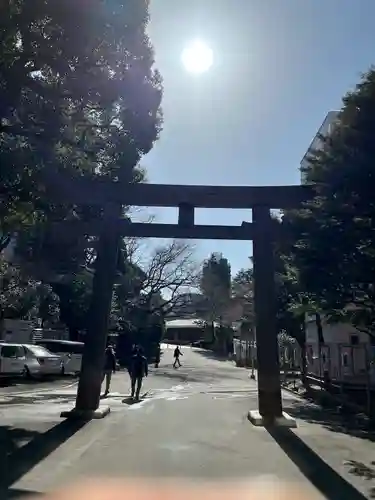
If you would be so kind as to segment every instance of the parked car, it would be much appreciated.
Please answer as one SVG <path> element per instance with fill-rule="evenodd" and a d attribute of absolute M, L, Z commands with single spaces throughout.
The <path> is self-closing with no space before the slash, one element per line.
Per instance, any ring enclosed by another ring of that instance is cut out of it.
<path fill-rule="evenodd" d="M 35 345 L 43 347 L 47 349 L 51 352 L 61 357 L 63 363 L 62 374 L 78 374 L 81 369 L 82 357 L 84 344 L 81 342 L 68 341 L 64 340 L 45 339 L 35 341 Z"/>
<path fill-rule="evenodd" d="M 3 342 L 5 343 L 0 343 L 0 378 L 22 376 L 25 372 L 26 355 L 25 350 L 22 345 L 18 344 Z"/>
<path fill-rule="evenodd" d="M 24 344 L 23 347 L 25 351 L 26 360 L 24 365 L 25 375 L 30 378 L 33 377 L 41 377 L 51 375 L 60 375 L 64 373 L 64 364 L 62 358 L 43 347 L 38 345 L 34 345 Z"/>

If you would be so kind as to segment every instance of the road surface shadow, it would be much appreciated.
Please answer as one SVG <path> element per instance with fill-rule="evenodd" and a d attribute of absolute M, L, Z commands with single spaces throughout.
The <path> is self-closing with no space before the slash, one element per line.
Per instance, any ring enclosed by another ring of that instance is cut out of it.
<path fill-rule="evenodd" d="M 13 387 L 17 388 L 18 387 L 22 388 L 23 386 L 27 386 L 27 388 L 30 386 L 38 388 L 45 385 L 53 383 L 57 383 L 63 381 L 69 383 L 73 382 L 77 377 L 76 375 L 66 374 L 64 375 L 54 375 L 46 376 L 38 378 L 19 378 L 21 377 L 13 378 L 8 378 L 0 379 L 0 388 Z"/>
<path fill-rule="evenodd" d="M 146 399 L 149 394 L 149 391 L 146 391 L 146 392 L 142 394 L 138 400 L 134 398 L 130 395 L 126 397 L 122 400 L 122 403 L 129 405 L 129 406 L 140 403 Z"/>
<path fill-rule="evenodd" d="M 61 395 L 54 393 L 41 393 L 36 395 L 27 395 L 29 394 L 21 395 L 14 395 L 16 396 L 9 395 L 5 395 L 6 397 L 5 401 L 0 401 L 0 407 L 7 407 L 13 405 L 23 405 L 39 403 L 43 404 L 44 401 L 55 401 L 60 404 L 74 401 L 76 398 L 76 394 L 67 395 L 65 394 Z"/>
<path fill-rule="evenodd" d="M 364 500 L 367 498 L 325 462 L 292 431 L 286 428 L 267 427 L 267 431 L 315 488 L 319 490 L 326 499 L 330 500 Z"/>
<path fill-rule="evenodd" d="M 365 464 L 365 463 L 352 460 L 347 461 L 343 464 L 348 467 L 348 471 L 349 473 L 358 477 L 368 482 L 371 482 L 372 485 L 369 491 L 369 498 L 375 498 L 375 461 L 372 461 L 370 465 Z"/>
<path fill-rule="evenodd" d="M 237 383 L 240 379 L 237 377 L 226 372 L 222 373 L 221 371 L 217 373 L 208 369 L 205 371 L 198 369 L 193 370 L 195 371 L 188 371 L 183 367 L 175 369 L 170 368 L 167 370 L 162 367 L 152 372 L 152 375 L 156 377 L 164 377 L 183 382 L 211 383 L 210 382 L 222 381 L 224 377 L 227 380 L 232 380 Z"/>
<path fill-rule="evenodd" d="M 55 450 L 83 427 L 88 422 L 82 421 L 65 420 L 43 433 L 15 428 L 8 426 L 0 426 L 0 434 L 3 438 L 0 451 L 2 457 L 0 471 L 0 491 L 4 491 L 17 481 L 31 469 Z M 27 444 L 19 445 L 28 440 Z"/>
<path fill-rule="evenodd" d="M 122 403 L 127 404 L 129 406 L 133 405 L 139 402 L 140 401 L 136 401 L 133 397 L 132 399 L 130 396 L 125 398 L 122 401 Z"/>
<path fill-rule="evenodd" d="M 375 442 L 375 432 L 369 429 L 369 421 L 365 418 L 361 418 L 357 415 L 343 415 L 338 412 L 336 408 L 321 407 L 307 402 L 302 402 L 289 405 L 284 409 L 295 418 L 304 420 L 308 422 L 321 425 L 328 430 L 332 432 L 335 432 L 352 435 L 351 436 Z"/>
<path fill-rule="evenodd" d="M 5 491 L 0 491 L 0 496 L 1 500 L 16 499 L 22 498 L 25 497 L 29 498 L 35 496 L 42 495 L 40 494 L 42 493 L 28 490 L 22 490 L 15 488 L 11 488 Z"/>
<path fill-rule="evenodd" d="M 219 361 L 230 361 L 229 355 L 225 355 L 217 353 L 211 350 L 205 349 L 197 349 L 193 351 L 195 352 L 203 357 Z"/>

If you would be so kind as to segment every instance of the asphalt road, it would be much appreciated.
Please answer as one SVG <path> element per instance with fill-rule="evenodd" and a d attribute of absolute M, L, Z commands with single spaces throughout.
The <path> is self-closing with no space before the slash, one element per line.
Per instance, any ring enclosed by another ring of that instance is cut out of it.
<path fill-rule="evenodd" d="M 183 348 L 182 368 L 173 369 L 173 348 L 165 348 L 159 369 L 150 367 L 150 373 L 144 384 L 144 397 L 141 402 L 132 405 L 129 399 L 129 379 L 125 371 L 115 375 L 110 394 L 102 403 L 111 406 L 111 414 L 103 420 L 92 422 L 82 428 L 67 428 L 60 423 L 59 412 L 73 407 L 76 388 L 58 388 L 48 391 L 16 396 L 4 394 L 0 401 L 0 445 L 2 430 L 8 444 L 13 488 L 17 490 L 46 491 L 86 477 L 163 477 L 226 480 L 276 477 L 286 481 L 312 483 L 319 488 L 334 489 L 326 498 L 370 498 L 375 489 L 374 444 L 372 438 L 361 430 L 340 420 L 339 416 L 327 413 L 288 392 L 283 392 L 284 408 L 298 420 L 298 429 L 289 434 L 286 442 L 264 429 L 253 427 L 246 418 L 248 410 L 257 408 L 257 384 L 251 381 L 247 370 L 234 367 L 233 363 L 219 360 L 209 353 L 195 349 Z M 19 447 L 34 443 L 36 452 L 30 455 L 28 465 L 14 469 L 12 456 L 17 457 Z M 364 496 L 357 496 L 356 491 Z"/>
<path fill-rule="evenodd" d="M 49 391 L 58 390 L 59 388 L 71 386 L 77 384 L 77 379 L 74 377 L 65 376 L 67 377 L 48 377 L 41 379 L 36 379 L 26 380 L 19 377 L 11 379 L 0 379 L 0 399 L 2 395 L 24 393 L 32 393 L 36 391 Z"/>

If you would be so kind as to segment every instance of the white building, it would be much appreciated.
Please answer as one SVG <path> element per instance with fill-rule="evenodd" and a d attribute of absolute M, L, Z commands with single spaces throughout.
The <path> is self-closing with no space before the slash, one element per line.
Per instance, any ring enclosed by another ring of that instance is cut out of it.
<path fill-rule="evenodd" d="M 301 183 L 305 183 L 305 176 L 303 172 L 304 169 L 309 166 L 309 157 L 314 151 L 318 150 L 323 146 L 321 136 L 328 136 L 331 132 L 336 120 L 338 115 L 338 111 L 330 111 L 326 116 L 322 124 L 318 130 L 315 136 L 311 142 L 305 154 L 300 163 L 301 171 Z"/>
<path fill-rule="evenodd" d="M 318 377 L 322 377 L 325 371 L 328 372 L 332 380 L 343 381 L 355 383 L 366 383 L 370 374 L 371 383 L 375 385 L 375 373 L 373 367 L 375 352 L 375 346 L 371 345 L 370 337 L 365 333 L 357 330 L 351 324 L 345 323 L 339 323 L 331 324 L 325 321 L 324 316 L 322 318 L 322 324 L 324 343 L 323 347 L 319 345 L 316 322 L 314 316 L 306 318 L 307 369 L 309 373 Z"/>

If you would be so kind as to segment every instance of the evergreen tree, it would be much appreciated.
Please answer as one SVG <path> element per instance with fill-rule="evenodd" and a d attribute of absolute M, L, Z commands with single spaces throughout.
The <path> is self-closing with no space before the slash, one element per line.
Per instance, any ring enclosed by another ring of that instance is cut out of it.
<path fill-rule="evenodd" d="M 362 330 L 374 336 L 375 332 L 375 200 L 374 196 L 375 180 L 375 144 L 373 138 L 375 123 L 375 69 L 370 69 L 362 78 L 359 84 L 343 98 L 343 105 L 332 133 L 327 137 L 322 137 L 323 148 L 312 153 L 309 159 L 310 164 L 305 173 L 307 182 L 311 184 L 315 192 L 315 198 L 300 210 L 287 212 L 284 218 L 285 225 L 290 232 L 291 240 L 296 242 L 289 249 L 299 273 L 301 285 L 309 293 L 310 297 L 321 309 L 337 319 L 344 317 Z"/>
<path fill-rule="evenodd" d="M 213 338 L 219 346 L 221 350 L 225 349 L 224 344 L 225 338 L 219 338 L 220 331 L 225 332 L 224 326 L 225 322 L 225 314 L 231 306 L 231 268 L 228 260 L 219 253 L 212 253 L 210 258 L 203 262 L 200 286 L 201 292 L 203 296 L 203 302 L 205 311 L 204 316 L 206 320 L 211 326 Z M 215 329 L 215 322 L 219 323 L 221 329 Z"/>
<path fill-rule="evenodd" d="M 233 302 L 240 305 L 242 310 L 241 319 L 245 323 L 250 324 L 253 330 L 255 326 L 254 305 L 254 285 L 253 268 L 242 269 L 234 276 L 232 283 L 232 294 Z"/>
<path fill-rule="evenodd" d="M 161 125 L 160 104 L 162 92 L 160 75 L 154 68 L 153 51 L 145 31 L 148 20 L 148 0 L 112 1 L 93 1 L 89 8 L 85 2 L 46 0 L 9 0 L 0 13 L 0 169 L 1 199 L 0 222 L 4 245 L 9 241 L 9 235 L 36 221 L 42 226 L 45 221 L 78 218 L 85 220 L 101 215 L 100 208 L 56 204 L 44 191 L 45 181 L 53 182 L 56 171 L 88 176 L 106 175 L 114 179 L 122 178 L 130 182 L 143 180 L 143 172 L 136 168 L 140 158 L 149 151 L 157 138 Z M 45 240 L 45 229 L 42 233 Z"/>

